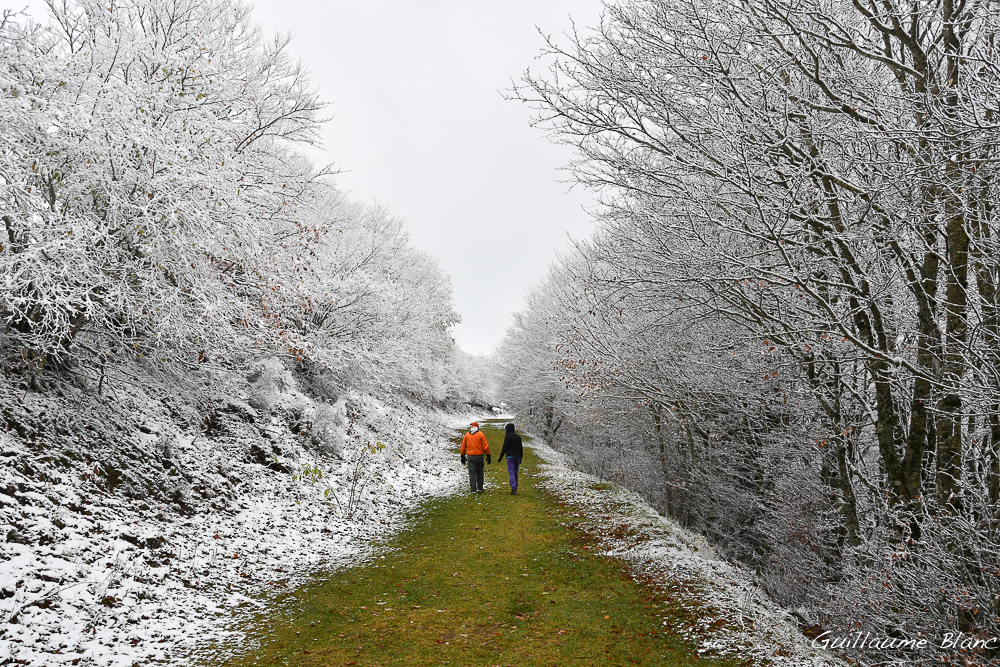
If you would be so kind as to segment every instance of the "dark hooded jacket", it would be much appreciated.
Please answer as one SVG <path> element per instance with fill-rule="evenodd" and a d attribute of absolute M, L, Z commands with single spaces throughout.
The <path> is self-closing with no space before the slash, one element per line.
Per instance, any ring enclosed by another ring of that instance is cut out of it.
<path fill-rule="evenodd" d="M 505 428 L 506 431 L 503 445 L 497 460 L 499 461 L 506 457 L 514 458 L 519 460 L 523 458 L 523 449 L 521 436 L 515 432 L 514 424 L 508 423 Z"/>

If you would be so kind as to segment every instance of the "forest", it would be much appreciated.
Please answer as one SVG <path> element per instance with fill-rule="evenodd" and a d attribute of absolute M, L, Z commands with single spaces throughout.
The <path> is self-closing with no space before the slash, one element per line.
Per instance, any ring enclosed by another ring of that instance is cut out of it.
<path fill-rule="evenodd" d="M 316 168 L 298 148 L 316 141 L 324 107 L 301 64 L 287 53 L 288 38 L 268 38 L 252 20 L 250 8 L 235 2 L 127 2 L 113 5 L 83 1 L 49 3 L 57 31 L 6 13 L 0 28 L 3 133 L 0 137 L 5 232 L 0 249 L 2 339 L 6 368 L 22 375 L 37 389 L 48 366 L 90 384 L 118 372 L 121 365 L 141 359 L 150 372 L 185 373 L 197 368 L 238 368 L 275 354 L 335 372 L 343 381 L 440 400 L 447 393 L 441 365 L 452 354 L 448 327 L 455 323 L 450 282 L 433 258 L 411 247 L 401 221 L 384 209 L 352 202 L 335 188 L 332 168 Z"/>
<path fill-rule="evenodd" d="M 508 399 L 541 436 L 570 452 L 585 469 L 627 485 L 758 573 L 761 587 L 808 623 L 829 624 L 911 640 L 951 631 L 986 639 L 1000 633 L 1000 269 L 997 177 L 1000 6 L 994 2 L 638 0 L 608 4 L 599 27 L 548 40 L 545 65 L 533 68 L 509 95 L 532 108 L 535 124 L 576 151 L 570 178 L 601 195 L 596 232 L 560 258 L 528 297 L 497 354 Z M 855 658 L 886 660 L 885 652 L 854 651 Z"/>

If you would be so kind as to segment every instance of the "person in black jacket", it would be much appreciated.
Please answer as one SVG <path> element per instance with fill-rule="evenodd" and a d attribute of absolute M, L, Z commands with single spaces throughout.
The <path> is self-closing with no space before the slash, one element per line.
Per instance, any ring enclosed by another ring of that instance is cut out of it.
<path fill-rule="evenodd" d="M 516 495 L 518 487 L 518 471 L 523 455 L 523 448 L 521 436 L 515 432 L 515 427 L 513 423 L 508 423 L 505 428 L 505 437 L 502 448 L 497 459 L 498 463 L 506 457 L 509 475 L 509 481 L 511 489 L 510 495 Z"/>

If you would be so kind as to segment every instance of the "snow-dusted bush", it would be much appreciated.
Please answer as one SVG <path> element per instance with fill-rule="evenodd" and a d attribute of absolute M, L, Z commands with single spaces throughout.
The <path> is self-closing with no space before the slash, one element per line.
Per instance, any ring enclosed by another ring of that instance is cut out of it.
<path fill-rule="evenodd" d="M 318 405 L 313 416 L 310 432 L 310 439 L 313 445 L 326 454 L 338 457 L 342 455 L 346 444 L 349 425 L 346 402 L 346 398 L 342 398 L 332 405 L 326 404 Z"/>
<path fill-rule="evenodd" d="M 281 360 L 275 357 L 269 357 L 255 364 L 247 378 L 250 385 L 250 393 L 247 402 L 256 410 L 267 416 L 282 400 L 282 395 L 287 393 L 294 385 L 291 374 L 284 365 Z"/>

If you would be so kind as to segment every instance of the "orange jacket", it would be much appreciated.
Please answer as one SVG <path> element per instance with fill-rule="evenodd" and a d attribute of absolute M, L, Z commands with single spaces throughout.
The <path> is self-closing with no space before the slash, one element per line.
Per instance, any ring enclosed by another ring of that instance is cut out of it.
<path fill-rule="evenodd" d="M 466 433 L 463 438 L 460 453 L 462 455 L 477 455 L 490 454 L 489 444 L 481 430 L 474 433 Z"/>

